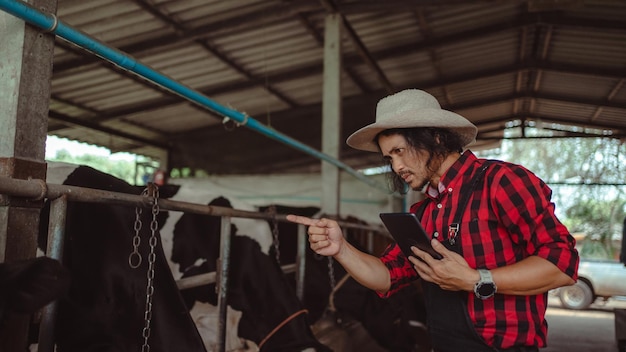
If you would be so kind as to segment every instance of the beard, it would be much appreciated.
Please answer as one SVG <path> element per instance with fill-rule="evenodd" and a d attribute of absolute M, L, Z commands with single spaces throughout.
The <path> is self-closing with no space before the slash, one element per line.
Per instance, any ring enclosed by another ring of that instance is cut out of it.
<path fill-rule="evenodd" d="M 424 173 L 419 174 L 419 175 L 411 171 L 404 171 L 412 176 L 414 180 L 408 185 L 413 191 L 420 192 L 425 192 L 426 188 L 430 183 L 436 171 L 432 171 L 427 168 Z"/>
<path fill-rule="evenodd" d="M 424 193 L 426 190 L 426 188 L 430 182 L 430 180 L 426 179 L 425 179 L 416 186 L 415 187 L 411 187 L 412 190 L 416 192 L 420 192 Z"/>
<path fill-rule="evenodd" d="M 425 192 L 426 188 L 430 182 L 428 181 L 430 180 L 426 179 L 422 181 L 418 186 L 410 188 L 414 191 L 419 192 Z"/>
<path fill-rule="evenodd" d="M 429 177 L 424 177 L 426 176 L 421 177 L 413 172 L 411 171 L 406 171 L 399 173 L 398 176 L 403 179 L 403 176 L 410 175 L 411 175 L 413 179 L 414 180 L 407 184 L 405 180 L 404 182 L 414 191 L 423 191 L 429 183 L 430 181 Z M 420 182 L 415 185 L 413 186 L 416 182 Z"/>

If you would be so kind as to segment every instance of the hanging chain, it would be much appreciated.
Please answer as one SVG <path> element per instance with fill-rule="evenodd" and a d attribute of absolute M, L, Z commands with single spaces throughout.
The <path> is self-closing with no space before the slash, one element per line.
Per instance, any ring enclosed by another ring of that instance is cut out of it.
<path fill-rule="evenodd" d="M 157 185 L 153 183 L 149 183 L 142 195 L 153 198 L 152 213 L 152 220 L 150 224 L 151 234 L 149 240 L 150 251 L 148 255 L 148 263 L 146 293 L 146 300 L 144 314 L 144 327 L 142 331 L 142 336 L 144 340 L 141 350 L 143 352 L 149 352 L 150 348 L 148 341 L 151 331 L 152 307 L 152 303 L 154 291 L 154 267 L 156 260 L 156 256 L 155 249 L 157 245 L 157 239 L 156 235 L 158 227 L 157 217 L 159 213 L 159 207 L 158 202 L 159 194 Z M 136 207 L 135 211 L 136 215 L 134 226 L 135 234 L 133 238 L 133 251 L 129 256 L 129 265 L 133 268 L 139 267 L 142 261 L 142 257 L 138 250 L 141 241 L 139 233 L 142 227 L 142 223 L 140 219 L 142 212 L 141 207 Z M 137 257 L 136 261 L 132 260 Z"/>
<path fill-rule="evenodd" d="M 334 290 L 336 285 L 335 275 L 334 273 L 333 258 L 329 256 L 330 257 L 327 257 L 328 262 L 328 266 L 329 278 L 331 290 Z"/>
<path fill-rule="evenodd" d="M 150 226 L 151 233 L 149 241 L 150 251 L 148 258 L 149 265 L 147 275 L 146 295 L 145 316 L 144 315 L 145 325 L 142 334 L 144 338 L 144 343 L 142 346 L 142 352 L 150 352 L 150 347 L 148 344 L 148 339 L 150 335 L 150 325 L 152 317 L 152 302 L 154 291 L 154 266 L 156 259 L 155 248 L 157 244 L 157 238 L 156 234 L 158 229 L 157 217 L 159 213 L 158 196 L 159 198 L 158 186 L 153 183 L 148 183 L 148 196 L 153 198 L 154 202 L 152 209 L 152 220 Z"/>
<path fill-rule="evenodd" d="M 267 209 L 273 217 L 272 228 L 273 241 L 273 245 L 275 250 L 275 257 L 278 264 L 280 264 L 280 252 L 279 245 L 280 247 L 279 235 L 278 222 L 276 218 L 276 209 L 275 205 L 269 205 L 271 206 Z"/>
<path fill-rule="evenodd" d="M 134 228 L 135 234 L 133 238 L 133 252 L 129 255 L 128 262 L 131 268 L 135 269 L 139 267 L 142 261 L 142 257 L 138 250 L 141 240 L 140 235 L 139 235 L 142 225 L 140 217 L 142 213 L 142 208 L 136 206 L 135 210 L 136 218 L 135 216 Z"/>

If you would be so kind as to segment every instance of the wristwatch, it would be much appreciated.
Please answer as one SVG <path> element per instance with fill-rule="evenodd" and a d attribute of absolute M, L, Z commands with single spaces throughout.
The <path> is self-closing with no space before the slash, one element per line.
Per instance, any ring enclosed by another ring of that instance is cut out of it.
<path fill-rule="evenodd" d="M 477 297 L 484 300 L 493 297 L 497 291 L 497 287 L 493 280 L 491 273 L 489 270 L 482 269 L 478 269 L 480 277 L 479 281 L 474 285 L 474 292 Z"/>

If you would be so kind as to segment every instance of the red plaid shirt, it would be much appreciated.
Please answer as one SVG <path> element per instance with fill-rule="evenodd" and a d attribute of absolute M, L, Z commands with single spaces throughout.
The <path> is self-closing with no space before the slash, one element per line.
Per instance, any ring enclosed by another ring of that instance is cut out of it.
<path fill-rule="evenodd" d="M 549 187 L 531 172 L 521 166 L 504 162 L 495 162 L 487 169 L 482 182 L 477 185 L 478 190 L 470 200 L 461 221 L 461 226 L 458 234 L 461 238 L 462 254 L 470 267 L 490 269 L 513 264 L 533 255 L 548 260 L 573 279 L 577 279 L 578 257 L 574 239 L 556 217 Z M 478 334 L 491 346 L 504 349 L 517 345 L 545 347 L 546 343 L 547 324 L 544 318 L 547 305 L 547 293 L 529 296 L 496 294 L 493 299 L 480 300 L 471 292 L 467 292 L 467 303 L 469 315 Z M 438 196 L 433 198 L 425 208 L 422 223 L 428 233 L 442 241 L 448 240 L 447 226 L 452 223 L 459 205 L 461 189 L 466 190 L 473 175 L 484 164 L 484 159 L 479 159 L 470 151 L 466 151 L 441 178 L 440 182 L 446 186 Z M 388 267 L 391 277 L 391 289 L 382 297 L 388 297 L 419 277 L 397 245 L 391 244 L 380 259 Z M 429 314 L 436 314 L 437 307 L 429 307 Z M 411 207 L 412 212 L 416 211 L 421 201 Z"/>

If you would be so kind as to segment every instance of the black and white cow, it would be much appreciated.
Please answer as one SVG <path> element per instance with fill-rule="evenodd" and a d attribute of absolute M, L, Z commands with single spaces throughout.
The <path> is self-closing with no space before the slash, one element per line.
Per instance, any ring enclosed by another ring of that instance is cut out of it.
<path fill-rule="evenodd" d="M 144 259 L 140 267 L 132 270 L 129 265 L 129 256 L 133 249 L 134 223 L 135 213 L 133 208 L 95 203 L 70 203 L 68 209 L 64 263 L 71 272 L 72 282 L 68 296 L 60 301 L 57 334 L 58 351 L 138 351 L 143 344 L 142 331 L 145 321 L 146 284 L 150 211 L 143 210 L 140 252 Z M 228 330 L 226 350 L 246 350 L 262 344 L 262 351 L 300 351 L 309 348 L 315 351 L 329 351 L 312 334 L 306 314 L 295 314 L 291 320 L 285 320 L 291 314 L 300 312 L 302 307 L 277 265 L 267 254 L 271 241 L 271 233 L 263 221 L 233 218 L 231 261 L 229 281 L 229 317 L 239 324 Z M 195 304 L 190 314 L 182 298 L 175 281 L 196 264 L 196 260 L 188 261 L 172 249 L 180 245 L 173 237 L 173 232 L 183 239 L 190 231 L 203 233 L 202 246 L 197 247 L 194 256 L 215 255 L 219 250 L 219 227 L 208 223 L 206 217 L 180 213 L 162 211 L 158 219 L 160 234 L 156 252 L 152 321 L 149 343 L 152 351 L 202 351 L 214 348 L 217 342 L 214 335 L 217 314 L 212 304 Z M 49 164 L 47 183 L 63 184 L 139 195 L 142 189 L 88 167 L 63 164 Z M 202 204 L 215 198 L 217 203 L 227 201 L 214 194 L 165 185 L 160 190 L 160 197 Z M 206 261 L 207 270 L 213 270 L 214 261 Z M 215 304 L 214 299 L 208 297 L 207 302 Z M 176 262 L 169 260 L 172 254 Z M 236 204 L 236 209 L 245 209 Z"/>
<path fill-rule="evenodd" d="M 363 327 L 375 342 L 385 350 L 390 351 L 431 351 L 430 340 L 425 324 L 426 313 L 420 286 L 410 286 L 387 299 L 382 299 L 373 291 L 364 287 L 354 280 L 346 277 L 347 273 L 336 261 L 329 260 L 333 270 L 330 270 L 328 258 L 317 255 L 307 245 L 306 256 L 306 266 L 303 303 L 309 310 L 311 318 L 316 320 L 330 317 L 349 327 L 355 320 Z M 278 223 L 281 262 L 290 263 L 295 260 L 295 243 L 289 241 L 294 238 L 298 225 L 288 222 Z M 344 229 L 346 239 L 357 248 L 366 252 L 365 245 L 367 238 L 366 231 L 355 229 Z M 274 206 L 276 211 L 284 214 L 288 213 L 310 217 L 319 213 L 319 209 L 308 207 Z M 386 247 L 389 241 L 382 238 L 374 238 L 379 252 Z M 343 221 L 356 224 L 366 224 L 361 220 L 348 215 Z M 361 351 L 358 341 L 354 341 L 355 346 L 354 351 Z M 331 288 L 331 281 L 335 283 L 335 288 Z M 332 296 L 333 303 L 329 302 Z"/>
<path fill-rule="evenodd" d="M 144 342 L 144 331 L 147 315 L 151 316 L 150 332 L 148 342 L 151 351 L 206 351 L 204 344 L 182 300 L 157 236 L 158 243 L 155 249 L 154 276 L 154 293 L 152 297 L 151 314 L 146 314 L 147 284 L 150 227 L 146 225 L 141 231 L 142 244 L 138 249 L 143 259 L 140 266 L 134 270 L 129 264 L 129 256 L 133 249 L 135 210 L 130 207 L 91 203 L 68 202 L 63 263 L 70 272 L 71 283 L 68 294 L 59 301 L 55 340 L 59 351 L 140 351 Z M 88 167 L 78 167 L 71 165 L 56 165 L 56 168 L 49 168 L 48 182 L 133 194 L 140 194 L 142 190 L 121 180 Z M 46 248 L 47 212 L 44 207 L 41 222 L 40 248 Z M 149 211 L 143 211 L 143 224 L 150 224 L 151 215 Z"/>
<path fill-rule="evenodd" d="M 300 351 L 306 348 L 313 348 L 317 351 L 331 351 L 316 340 L 310 328 L 310 321 L 304 312 L 288 320 L 294 313 L 302 312 L 304 308 L 298 300 L 294 291 L 274 259 L 262 251 L 258 242 L 242 233 L 236 225 L 231 225 L 232 242 L 231 247 L 231 263 L 229 269 L 229 281 L 236 284 L 229 285 L 228 298 L 229 306 L 238 311 L 243 312 L 238 329 L 240 337 L 255 342 L 258 346 L 262 342 L 261 350 L 274 351 Z M 174 230 L 172 261 L 178 264 L 183 277 L 193 276 L 198 274 L 217 271 L 216 260 L 219 256 L 221 217 L 192 214 L 184 214 L 176 223 Z M 190 309 L 199 301 L 216 305 L 217 301 L 215 284 L 183 290 L 182 294 Z M 218 197 L 208 204 L 213 206 L 232 207 L 230 201 L 223 197 Z M 272 333 L 275 328 L 279 326 L 286 321 L 284 326 Z M 264 222 L 254 221 L 260 225 Z"/>
<path fill-rule="evenodd" d="M 346 334 L 351 337 L 347 343 L 343 343 L 343 352 L 356 351 L 430 351 L 430 341 L 423 324 L 425 320 L 425 311 L 420 291 L 412 285 L 390 299 L 381 299 L 373 292 L 351 279 L 346 280 L 334 294 L 334 311 L 328 312 L 331 290 L 328 258 L 318 256 L 306 246 L 306 266 L 303 305 L 308 311 L 309 322 L 327 324 L 329 317 L 331 329 L 325 330 L 352 329 Z M 172 260 L 196 274 L 215 271 L 214 262 L 218 255 L 217 251 L 210 252 L 199 249 L 215 247 L 208 245 L 207 238 L 213 238 L 219 231 L 219 218 L 208 216 L 195 216 L 195 221 L 185 221 L 183 232 L 174 231 L 174 244 Z M 294 263 L 297 243 L 297 225 L 292 223 L 269 221 L 269 229 L 278 226 L 279 244 L 279 256 L 281 264 Z M 200 287 L 183 293 L 187 302 L 200 301 L 200 302 L 215 301 L 213 288 Z M 281 214 L 296 214 L 310 217 L 320 212 L 318 207 L 291 207 L 278 205 L 273 207 L 274 211 Z M 335 282 L 339 283 L 346 274 L 345 270 L 335 262 L 332 262 Z M 356 246 L 361 247 L 357 239 L 358 234 L 353 231 L 347 231 L 347 239 Z M 224 198 L 216 200 L 212 205 L 231 206 Z M 295 275 L 290 275 L 289 285 L 295 288 Z M 275 257 L 275 247 L 270 247 L 270 256 Z M 366 331 L 366 336 L 357 333 L 360 327 Z M 197 267 L 192 264 L 202 259 L 203 264 Z M 269 207 L 260 207 L 260 211 L 268 211 Z M 358 326 L 353 325 L 356 320 Z"/>

